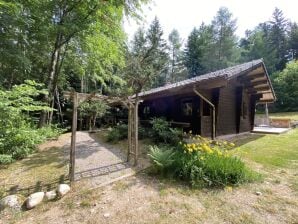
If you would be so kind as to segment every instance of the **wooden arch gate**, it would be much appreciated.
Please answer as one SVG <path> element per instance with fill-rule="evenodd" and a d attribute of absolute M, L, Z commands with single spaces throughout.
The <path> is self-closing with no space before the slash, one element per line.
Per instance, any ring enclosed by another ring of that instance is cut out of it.
<path fill-rule="evenodd" d="M 115 105 L 122 105 L 128 109 L 128 141 L 127 160 L 129 163 L 131 155 L 133 155 L 134 161 L 134 165 L 137 165 L 138 157 L 138 105 L 140 101 L 136 98 L 137 99 L 128 98 L 124 99 L 117 97 L 111 97 L 98 94 L 94 93 L 89 94 L 72 91 L 73 92 L 63 92 L 64 98 L 73 101 L 72 122 L 72 128 L 70 152 L 69 173 L 70 183 L 74 182 L 75 172 L 75 156 L 76 142 L 77 120 L 77 116 L 78 106 L 83 102 L 88 100 L 103 101 L 112 106 Z"/>

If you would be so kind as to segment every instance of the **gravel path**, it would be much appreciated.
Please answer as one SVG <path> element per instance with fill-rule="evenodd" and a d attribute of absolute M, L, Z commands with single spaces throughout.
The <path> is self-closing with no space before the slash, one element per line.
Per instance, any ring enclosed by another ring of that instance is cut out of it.
<path fill-rule="evenodd" d="M 88 186 L 92 188 L 101 186 L 111 182 L 122 177 L 129 176 L 133 175 L 136 171 L 143 169 L 147 167 L 147 164 L 144 168 L 144 164 L 137 167 L 133 167 L 128 163 L 126 161 L 126 156 L 121 150 L 117 148 L 112 145 L 101 142 L 97 139 L 96 139 L 94 135 L 87 132 L 77 132 L 76 153 L 75 176 L 75 180 L 83 180 Z"/>

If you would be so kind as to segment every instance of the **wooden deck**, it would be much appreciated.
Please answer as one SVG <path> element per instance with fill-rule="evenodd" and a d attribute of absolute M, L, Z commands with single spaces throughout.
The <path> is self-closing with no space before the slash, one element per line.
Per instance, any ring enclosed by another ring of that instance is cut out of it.
<path fill-rule="evenodd" d="M 270 134 L 281 134 L 286 132 L 290 130 L 290 128 L 283 128 L 267 127 L 254 127 L 253 131 L 251 132 L 255 133 Z"/>

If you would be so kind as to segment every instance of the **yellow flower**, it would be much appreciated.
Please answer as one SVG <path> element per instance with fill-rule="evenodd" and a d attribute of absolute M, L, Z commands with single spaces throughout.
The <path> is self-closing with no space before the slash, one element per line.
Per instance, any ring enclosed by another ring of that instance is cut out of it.
<path fill-rule="evenodd" d="M 231 192 L 233 190 L 232 186 L 226 186 L 225 189 L 225 191 Z"/>

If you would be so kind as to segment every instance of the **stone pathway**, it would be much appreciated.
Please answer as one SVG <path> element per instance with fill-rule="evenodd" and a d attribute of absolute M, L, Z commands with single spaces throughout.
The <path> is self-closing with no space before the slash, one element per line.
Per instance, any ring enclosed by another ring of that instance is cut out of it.
<path fill-rule="evenodd" d="M 112 145 L 101 142 L 95 138 L 95 134 L 90 134 L 87 132 L 77 132 L 76 152 L 75 177 L 75 181 L 82 180 L 91 188 L 99 187 L 124 177 L 133 175 L 137 172 L 148 167 L 149 163 L 141 160 L 140 161 L 138 166 L 134 167 L 130 164 L 126 162 L 126 156 L 124 152 L 117 148 Z"/>

